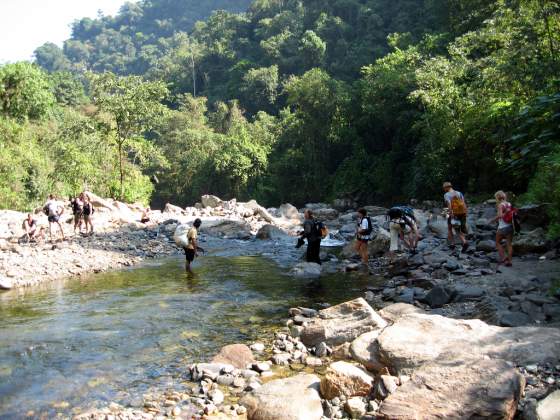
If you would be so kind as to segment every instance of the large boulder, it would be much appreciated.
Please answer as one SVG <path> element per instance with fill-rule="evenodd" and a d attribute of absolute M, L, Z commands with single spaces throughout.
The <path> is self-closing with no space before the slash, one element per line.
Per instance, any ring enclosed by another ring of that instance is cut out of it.
<path fill-rule="evenodd" d="M 377 338 L 380 333 L 380 330 L 374 330 L 361 335 L 352 342 L 350 348 L 350 353 L 353 359 L 360 363 L 370 371 L 380 371 L 384 366 L 378 359 L 379 351 L 377 342 Z"/>
<path fill-rule="evenodd" d="M 546 235 L 545 231 L 541 228 L 538 228 L 534 230 L 515 237 L 513 242 L 514 252 L 516 254 L 522 254 L 539 253 L 546 252 L 548 249 Z"/>
<path fill-rule="evenodd" d="M 250 420 L 319 420 L 323 415 L 323 410 L 319 393 L 320 380 L 317 376 L 308 374 L 302 374 L 288 378 L 270 381 L 258 389 L 240 399 L 240 404 L 247 408 L 247 418 Z"/>
<path fill-rule="evenodd" d="M 409 374 L 421 365 L 436 360 L 443 362 L 486 357 L 510 361 L 520 365 L 535 363 L 557 363 L 560 359 L 560 330 L 555 328 L 535 327 L 522 327 L 512 328 L 491 326 L 480 320 L 459 320 L 447 318 L 437 315 L 409 314 L 398 318 L 393 325 L 384 329 L 378 337 L 379 352 L 378 359 L 399 374 Z"/>
<path fill-rule="evenodd" d="M 265 240 L 278 239 L 287 238 L 288 236 L 285 231 L 271 224 L 266 224 L 259 229 L 256 235 L 257 239 Z"/>
<path fill-rule="evenodd" d="M 321 381 L 320 388 L 322 397 L 329 400 L 338 397 L 342 397 L 365 396 L 370 394 L 374 383 L 374 378 L 368 373 L 362 369 L 350 363 L 343 361 L 338 361 L 329 365 L 324 376 Z"/>
<path fill-rule="evenodd" d="M 319 311 L 319 316 L 312 319 L 307 324 L 301 332 L 300 337 L 303 343 L 309 346 L 315 346 L 324 341 L 329 346 L 337 345 L 352 341 L 361 335 L 367 332 L 384 328 L 388 324 L 385 320 L 379 316 L 363 298 L 360 298 L 347 302 Z"/>
<path fill-rule="evenodd" d="M 520 221 L 523 226 L 528 226 L 534 228 L 540 227 L 544 228 L 548 225 L 550 220 L 548 212 L 551 205 L 546 203 L 541 204 L 531 204 L 520 207 L 518 210 Z"/>
<path fill-rule="evenodd" d="M 338 216 L 338 211 L 332 208 L 321 208 L 314 211 L 314 213 L 315 217 L 319 220 L 325 221 L 328 220 L 335 220 Z"/>
<path fill-rule="evenodd" d="M 555 420 L 560 419 L 560 390 L 556 390 L 538 403 L 536 411 L 538 420 Z"/>
<path fill-rule="evenodd" d="M 308 262 L 302 262 L 295 265 L 290 271 L 290 275 L 300 278 L 313 278 L 321 276 L 321 265 L 316 263 Z"/>
<path fill-rule="evenodd" d="M 514 417 L 525 383 L 523 376 L 503 360 L 463 360 L 447 363 L 429 363 L 415 371 L 411 379 L 400 387 L 382 403 L 377 418 L 382 419 L 421 419 L 425 420 L 448 419 L 472 419 L 477 418 L 510 419 Z"/>
<path fill-rule="evenodd" d="M 385 229 L 379 226 L 375 235 L 368 243 L 368 252 L 370 256 L 373 256 L 385 253 L 385 252 L 389 251 L 390 245 L 390 233 Z"/>
<path fill-rule="evenodd" d="M 251 230 L 250 226 L 246 221 L 242 220 L 220 219 L 212 221 L 205 221 L 204 220 L 200 230 L 209 235 L 230 239 L 249 239 L 251 236 Z"/>
<path fill-rule="evenodd" d="M 415 313 L 425 314 L 425 311 L 413 305 L 404 303 L 395 303 L 385 307 L 378 312 L 380 316 L 386 320 L 390 323 L 393 323 L 403 316 L 408 314 Z"/>
<path fill-rule="evenodd" d="M 220 352 L 212 359 L 211 363 L 215 363 L 230 364 L 239 369 L 246 369 L 247 365 L 251 364 L 255 362 L 251 349 L 247 346 L 243 344 L 233 344 L 231 345 L 227 345 L 221 348 Z"/>
<path fill-rule="evenodd" d="M 332 204 L 333 208 L 339 211 L 345 211 L 353 209 L 355 209 L 357 206 L 355 201 L 349 198 L 340 198 L 333 200 Z"/>
<path fill-rule="evenodd" d="M 213 195 L 203 195 L 201 198 L 201 202 L 203 207 L 207 207 L 214 208 L 219 207 L 223 205 L 223 201 L 218 197 Z"/>
<path fill-rule="evenodd" d="M 285 203 L 280 206 L 278 210 L 278 214 L 282 217 L 286 218 L 287 219 L 299 219 L 300 217 L 298 210 L 296 207 L 288 203 Z"/>

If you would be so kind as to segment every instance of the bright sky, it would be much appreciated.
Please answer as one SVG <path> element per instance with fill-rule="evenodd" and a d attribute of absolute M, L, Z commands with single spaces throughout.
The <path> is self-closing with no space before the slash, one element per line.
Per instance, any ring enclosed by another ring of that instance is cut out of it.
<path fill-rule="evenodd" d="M 35 49 L 46 42 L 53 42 L 62 47 L 62 42 L 70 36 L 70 24 L 76 19 L 84 17 L 96 18 L 98 10 L 102 10 L 104 15 L 115 15 L 125 0 L 0 0 L 0 63 L 11 62 L 22 60 L 30 60 Z"/>

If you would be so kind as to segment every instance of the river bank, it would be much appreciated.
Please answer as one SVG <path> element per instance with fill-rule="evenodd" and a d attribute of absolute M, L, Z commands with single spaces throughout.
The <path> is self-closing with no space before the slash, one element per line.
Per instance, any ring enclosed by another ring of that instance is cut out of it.
<path fill-rule="evenodd" d="M 248 346 L 240 343 L 225 346 L 210 361 L 183 366 L 182 391 L 175 391 L 172 385 L 165 393 L 143 395 L 142 407 L 126 408 L 112 402 L 106 408 L 86 411 L 76 415 L 75 420 L 116 418 L 126 419 L 185 418 L 274 420 L 289 419 L 315 420 L 339 418 L 392 419 L 470 418 L 475 417 L 554 420 L 560 406 L 560 330 L 555 328 L 523 327 L 509 328 L 493 327 L 481 321 L 454 320 L 437 315 L 431 315 L 412 305 L 400 303 L 375 311 L 361 298 L 318 311 L 302 307 L 292 308 L 285 329 Z"/>

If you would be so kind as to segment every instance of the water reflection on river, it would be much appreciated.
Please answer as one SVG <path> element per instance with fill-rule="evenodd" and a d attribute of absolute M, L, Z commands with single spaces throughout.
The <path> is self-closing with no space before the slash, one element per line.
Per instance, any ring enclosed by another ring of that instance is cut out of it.
<path fill-rule="evenodd" d="M 262 257 L 241 256 L 237 257 L 205 257 L 198 262 L 195 277 L 185 275 L 183 259 L 169 259 L 158 265 L 98 275 L 51 284 L 38 289 L 0 294 L 0 418 L 21 418 L 31 409 L 36 416 L 43 414 L 51 416 L 77 405 L 94 405 L 109 401 L 138 405 L 142 394 L 152 388 L 165 388 L 174 377 L 180 376 L 185 362 L 206 360 L 218 349 L 225 344 L 255 340 L 267 330 L 279 328 L 289 306 L 302 305 L 316 307 L 321 303 L 335 304 L 357 296 L 372 279 L 367 276 L 330 275 L 314 281 L 297 280 L 283 275 L 284 270 Z"/>

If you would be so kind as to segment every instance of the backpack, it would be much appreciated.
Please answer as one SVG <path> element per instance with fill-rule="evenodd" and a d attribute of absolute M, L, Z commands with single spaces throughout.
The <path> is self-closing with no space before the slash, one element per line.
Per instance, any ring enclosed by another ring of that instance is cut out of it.
<path fill-rule="evenodd" d="M 518 209 L 514 207 L 510 204 L 508 203 L 507 209 L 505 213 L 503 215 L 503 220 L 504 222 L 512 225 L 514 230 L 514 233 L 518 234 L 521 230 L 521 226 L 520 219 L 518 212 Z"/>
<path fill-rule="evenodd" d="M 320 221 L 315 221 L 313 225 L 314 231 L 314 236 L 319 238 L 324 239 L 327 237 L 329 232 L 327 227 Z"/>
<path fill-rule="evenodd" d="M 403 205 L 399 206 L 395 206 L 390 209 L 387 213 L 388 217 L 391 219 L 397 219 L 405 217 L 403 216 L 407 216 L 410 218 L 415 222 L 416 222 L 416 218 L 414 214 L 414 209 L 409 206 L 406 206 Z M 370 222 L 370 220 L 367 221 Z"/>
<path fill-rule="evenodd" d="M 366 216 L 365 219 L 366 219 L 368 224 L 368 228 L 366 230 L 366 234 L 365 232 L 364 236 L 370 236 L 373 230 L 373 225 L 369 216 Z"/>
<path fill-rule="evenodd" d="M 464 199 L 457 193 L 452 197 L 450 205 L 453 215 L 461 217 L 461 216 L 465 216 L 467 213 L 466 205 Z"/>
<path fill-rule="evenodd" d="M 48 216 L 49 214 L 49 209 L 47 205 L 45 205 L 42 210 L 45 215 Z"/>

